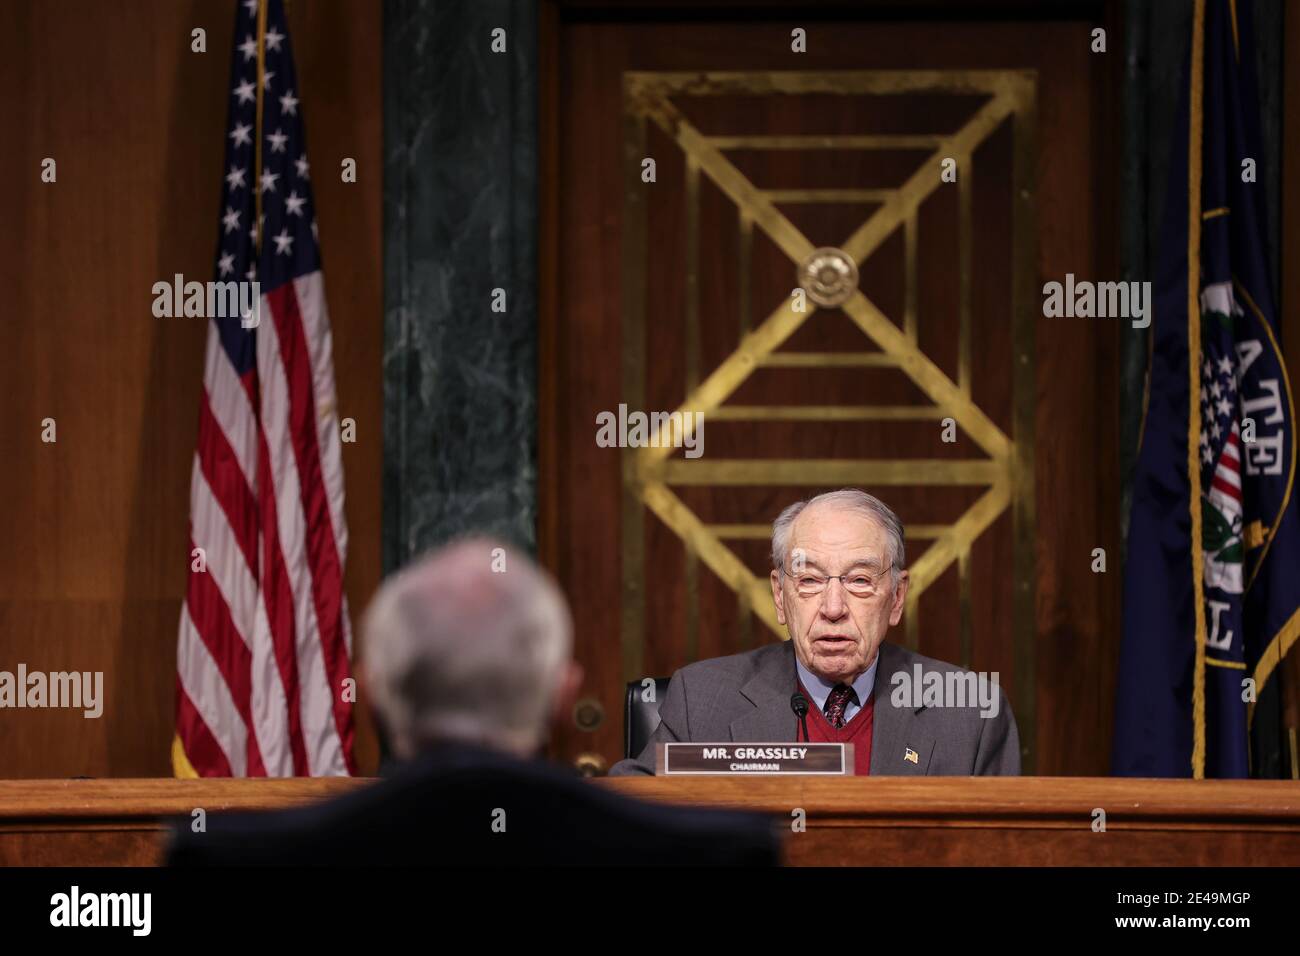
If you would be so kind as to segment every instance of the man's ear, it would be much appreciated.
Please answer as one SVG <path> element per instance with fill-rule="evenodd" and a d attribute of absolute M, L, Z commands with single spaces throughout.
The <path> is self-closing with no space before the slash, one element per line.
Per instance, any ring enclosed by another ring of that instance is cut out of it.
<path fill-rule="evenodd" d="M 770 574 L 770 580 L 778 623 L 782 625 L 786 625 L 786 620 L 783 602 L 783 592 L 781 586 L 781 580 L 780 573 L 774 569 Z"/>
<path fill-rule="evenodd" d="M 891 626 L 897 626 L 900 622 L 904 607 L 909 584 L 909 571 L 903 570 L 900 575 L 891 606 L 889 622 Z"/>

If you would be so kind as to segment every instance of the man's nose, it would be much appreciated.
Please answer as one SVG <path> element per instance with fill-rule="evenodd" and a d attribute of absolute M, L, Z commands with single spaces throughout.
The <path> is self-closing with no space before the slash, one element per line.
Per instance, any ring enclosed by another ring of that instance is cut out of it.
<path fill-rule="evenodd" d="M 827 583 L 822 603 L 820 608 L 822 615 L 831 620 L 837 620 L 845 614 L 847 605 L 843 591 L 843 585 L 839 578 L 831 578 Z"/>

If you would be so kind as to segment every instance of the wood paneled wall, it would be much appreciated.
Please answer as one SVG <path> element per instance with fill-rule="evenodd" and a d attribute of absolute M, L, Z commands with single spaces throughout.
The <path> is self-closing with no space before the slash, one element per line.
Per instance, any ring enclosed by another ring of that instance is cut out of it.
<path fill-rule="evenodd" d="M 204 319 L 156 319 L 151 313 L 152 283 L 179 274 L 202 281 L 213 278 L 235 0 L 140 0 L 127 4 L 80 0 L 40 3 L 6 0 L 0 13 L 0 112 L 4 125 L 0 162 L 0 652 L 0 669 L 104 671 L 106 709 L 97 721 L 66 710 L 0 710 L 0 777 L 147 776 L 170 774 L 177 622 L 186 578 L 188 498 L 205 340 Z M 362 609 L 379 580 L 382 439 L 381 80 L 382 5 L 364 0 L 289 1 L 290 34 L 300 83 L 334 337 L 339 416 L 357 420 L 357 442 L 343 446 L 350 542 L 346 584 L 354 614 Z M 376 765 L 373 731 L 363 722 L 357 746 L 363 773 Z M 357 160 L 357 183 L 343 184 L 337 171 L 344 156 Z M 57 183 L 40 182 L 43 158 L 57 161 Z M 191 52 L 191 30 L 206 29 L 207 53 Z M 41 421 L 57 422 L 57 443 L 41 442 Z"/>

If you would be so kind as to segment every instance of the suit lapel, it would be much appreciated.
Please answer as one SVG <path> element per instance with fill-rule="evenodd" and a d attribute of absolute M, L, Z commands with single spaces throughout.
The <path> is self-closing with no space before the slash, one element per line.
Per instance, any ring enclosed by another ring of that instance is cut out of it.
<path fill-rule="evenodd" d="M 772 656 L 772 662 L 754 675 L 739 691 L 755 706 L 752 711 L 732 721 L 729 726 L 732 740 L 738 742 L 795 742 L 797 734 L 797 720 L 789 702 L 795 690 L 795 668 L 792 644 L 787 640 L 782 654 Z"/>
<path fill-rule="evenodd" d="M 892 677 L 895 672 L 908 669 L 907 655 L 900 647 L 883 641 L 878 652 L 879 658 L 872 695 L 874 707 L 870 775 L 926 775 L 934 745 L 933 738 L 917 732 L 914 717 L 922 708 L 909 705 L 896 707 L 891 703 Z"/>
<path fill-rule="evenodd" d="M 883 641 L 878 652 L 880 657 L 872 693 L 874 710 L 873 717 L 871 775 L 918 776 L 926 774 L 933 754 L 935 739 L 917 731 L 914 716 L 924 708 L 911 706 L 895 707 L 890 702 L 892 674 L 909 668 L 908 654 L 898 646 Z M 741 687 L 740 691 L 754 706 L 754 710 L 730 722 L 731 740 L 738 742 L 794 742 L 797 737 L 797 721 L 789 703 L 795 688 L 793 646 L 786 640 L 784 653 L 773 656 L 772 661 Z"/>

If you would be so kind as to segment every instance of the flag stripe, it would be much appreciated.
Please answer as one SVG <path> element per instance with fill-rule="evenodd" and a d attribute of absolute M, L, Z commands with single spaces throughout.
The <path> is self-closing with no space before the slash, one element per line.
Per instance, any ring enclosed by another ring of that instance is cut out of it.
<path fill-rule="evenodd" d="M 311 358 L 313 388 L 321 411 L 317 418 L 322 477 L 326 492 L 337 551 L 342 565 L 347 553 L 348 533 L 344 513 L 344 498 L 341 442 L 338 417 L 335 410 L 337 401 L 333 376 L 332 337 L 321 272 L 313 272 L 294 281 L 307 348 Z"/>
<path fill-rule="evenodd" d="M 334 698 L 322 659 L 322 646 L 309 547 L 309 528 L 303 505 L 303 495 L 291 433 L 292 401 L 282 360 L 277 320 L 263 323 L 258 340 L 258 371 L 264 407 L 282 410 L 278 416 L 264 415 L 271 479 L 267 486 L 275 489 L 278 543 L 287 577 L 286 587 L 293 598 L 294 642 L 299 679 L 297 700 L 303 737 L 308 745 L 306 753 L 311 774 L 342 772 L 341 741 L 334 724 Z M 268 302 L 263 315 L 273 315 L 278 306 Z"/>
<path fill-rule="evenodd" d="M 213 573 L 190 574 L 187 598 L 187 609 L 196 632 L 214 661 L 229 691 L 233 704 L 246 728 L 252 727 L 251 710 L 251 655 L 248 647 L 231 618 L 228 606 L 217 585 Z M 247 735 L 247 765 L 250 776 L 264 776 L 265 772 L 255 734 Z"/>
<path fill-rule="evenodd" d="M 337 755 L 350 754 L 352 729 L 350 705 L 342 698 L 342 681 L 350 674 L 347 651 L 341 626 L 342 577 L 338 549 L 321 466 L 317 428 L 320 406 L 313 385 L 313 376 L 294 284 L 287 284 L 267 296 L 282 365 L 276 370 L 283 373 L 288 402 L 287 433 L 296 476 L 300 481 L 300 503 L 305 524 L 303 543 L 309 552 L 305 562 L 315 610 L 316 644 L 302 648 L 314 666 L 322 664 L 329 691 L 328 699 L 335 730 L 343 748 Z M 321 733 L 326 745 L 332 747 L 328 734 Z"/>
<path fill-rule="evenodd" d="M 257 537 L 258 515 L 257 502 L 244 478 L 242 471 L 220 427 L 210 413 L 210 406 L 205 393 L 200 405 L 200 419 L 195 474 L 202 476 L 205 487 L 205 502 L 215 503 L 222 513 L 230 536 L 230 542 L 238 551 L 227 556 L 231 561 L 238 560 L 243 563 L 250 579 L 254 579 L 257 566 Z M 196 506 L 197 489 L 191 485 L 192 507 Z"/>
<path fill-rule="evenodd" d="M 182 687 L 228 761 L 230 775 L 245 776 L 247 767 L 247 735 L 244 725 L 237 718 L 237 708 L 220 670 L 195 626 L 187 603 L 182 609 L 180 639 L 178 645 L 178 676 Z M 186 751 L 193 758 L 187 738 Z M 204 769 L 195 764 L 201 774 L 208 775 Z"/>
<path fill-rule="evenodd" d="M 206 556 L 206 569 L 200 576 L 212 579 L 228 609 L 238 636 L 245 647 L 250 647 L 258 591 L 256 582 L 243 560 L 243 556 L 225 515 L 196 461 L 192 481 L 191 554 L 196 544 L 203 548 Z M 191 563 L 191 577 L 198 576 Z"/>
<path fill-rule="evenodd" d="M 238 375 L 220 341 L 215 323 L 210 322 L 205 367 L 203 400 L 207 406 L 207 412 L 215 421 L 238 465 L 246 486 L 251 494 L 256 493 L 257 432 L 253 406 L 245 380 Z"/>
<path fill-rule="evenodd" d="M 259 595 L 255 608 L 251 660 L 252 702 L 253 719 L 267 773 L 272 776 L 289 776 L 301 771 L 296 767 L 306 767 L 305 749 L 301 744 L 301 733 L 291 729 L 289 707 L 277 648 L 271 631 L 263 594 Z"/>
<path fill-rule="evenodd" d="M 1228 480 L 1228 476 L 1216 473 L 1211 482 L 1211 486 L 1231 498 L 1235 498 L 1239 499 L 1241 495 L 1239 483 L 1235 481 Z"/>
<path fill-rule="evenodd" d="M 186 758 L 200 776 L 232 776 L 231 768 L 220 745 L 215 738 L 190 698 L 178 673 L 177 680 L 177 731 L 183 742 Z"/>
<path fill-rule="evenodd" d="M 307 775 L 309 771 L 302 727 L 296 633 L 295 599 L 278 533 L 277 503 L 275 494 L 265 492 L 261 497 L 262 546 L 262 595 L 264 615 L 284 693 L 287 725 L 295 775 Z M 263 433 L 261 440 L 259 480 L 264 488 L 273 489 L 274 485 L 266 437 Z"/>

